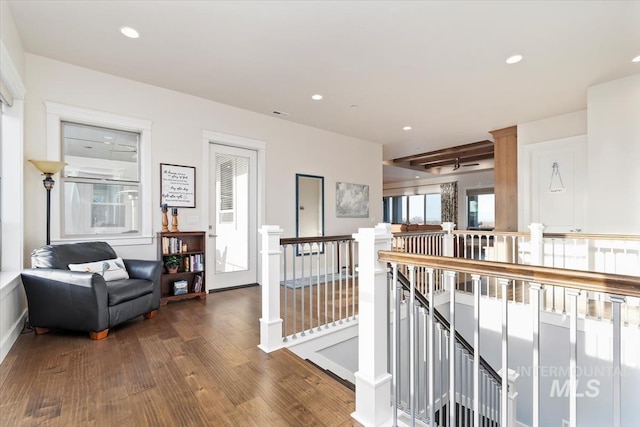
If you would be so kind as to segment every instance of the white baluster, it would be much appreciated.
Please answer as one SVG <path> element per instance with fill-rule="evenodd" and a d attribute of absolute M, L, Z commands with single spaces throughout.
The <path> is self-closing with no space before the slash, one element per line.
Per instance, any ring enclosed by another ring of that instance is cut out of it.
<path fill-rule="evenodd" d="M 409 266 L 410 294 L 407 307 L 409 322 L 409 401 L 409 405 L 411 413 L 411 427 L 415 426 L 416 409 L 415 388 L 416 373 L 415 346 L 415 268 L 413 265 Z"/>
<path fill-rule="evenodd" d="M 449 406 L 448 410 L 449 416 L 449 425 L 452 426 L 456 424 L 456 414 L 455 410 L 456 406 L 455 401 L 455 389 L 456 367 L 455 363 L 456 359 L 455 344 L 455 298 L 456 288 L 455 284 L 456 278 L 456 273 L 452 271 L 445 271 L 445 279 L 450 291 L 450 310 L 449 312 L 450 316 L 449 320 L 450 324 L 449 351 Z"/>
<path fill-rule="evenodd" d="M 284 337 L 283 342 L 288 342 L 287 333 L 287 313 L 288 309 L 287 300 L 287 251 L 288 245 L 283 245 L 281 249 L 282 249 L 283 266 L 284 273 L 283 282 L 284 283 L 283 290 L 284 296 L 283 317 L 282 315 L 283 321 L 283 328 L 284 334 L 283 332 Z"/>
<path fill-rule="evenodd" d="M 501 286 L 502 318 L 502 370 L 506 372 L 508 368 L 508 300 L 507 293 L 509 282 L 509 280 L 503 278 L 499 278 L 498 281 Z M 508 380 L 507 375 L 502 375 L 502 382 L 501 405 L 501 426 L 508 426 L 508 416 L 507 412 L 508 406 Z"/>
<path fill-rule="evenodd" d="M 428 349 L 428 392 L 430 401 L 429 403 L 430 411 L 429 413 L 430 427 L 434 427 L 435 417 L 435 378 L 434 335 L 434 313 L 435 309 L 434 286 L 434 270 L 430 268 L 427 269 L 428 277 L 428 284 L 429 288 L 427 297 L 429 302 L 428 333 L 427 331 Z"/>
<path fill-rule="evenodd" d="M 401 295 L 402 289 L 398 282 L 398 269 L 396 263 L 392 263 L 393 278 L 392 283 L 392 290 L 394 297 L 393 302 L 394 312 L 394 327 L 392 333 L 392 341 L 393 349 L 392 354 L 393 358 L 392 365 L 392 369 L 393 411 L 393 427 L 398 425 L 397 419 L 398 405 L 400 401 L 400 383 L 399 379 L 400 373 L 400 359 L 399 355 L 400 349 L 400 327 Z"/>
<path fill-rule="evenodd" d="M 540 284 L 534 283 L 530 283 L 530 296 L 533 324 L 533 359 L 532 363 L 533 373 L 532 383 L 533 381 L 532 406 L 533 410 L 532 427 L 539 427 L 540 401 L 540 377 L 539 373 L 540 361 L 540 335 L 539 337 L 540 323 L 541 293 L 543 288 Z"/>
<path fill-rule="evenodd" d="M 577 341 L 577 298 L 581 291 L 570 289 L 565 293 L 569 296 L 570 304 L 570 316 L 569 320 L 570 324 L 570 353 L 569 368 L 570 372 L 569 409 L 569 427 L 577 427 Z"/>
<path fill-rule="evenodd" d="M 613 418 L 613 427 L 621 427 L 621 325 L 621 316 L 620 305 L 625 302 L 625 297 L 611 295 L 610 299 L 612 306 L 613 334 Z"/>
<path fill-rule="evenodd" d="M 480 275 L 472 274 L 474 305 L 474 346 L 473 369 L 473 384 L 474 389 L 473 398 L 473 426 L 480 426 L 480 380 L 481 380 L 479 367 L 480 353 L 480 298 L 481 290 Z"/>

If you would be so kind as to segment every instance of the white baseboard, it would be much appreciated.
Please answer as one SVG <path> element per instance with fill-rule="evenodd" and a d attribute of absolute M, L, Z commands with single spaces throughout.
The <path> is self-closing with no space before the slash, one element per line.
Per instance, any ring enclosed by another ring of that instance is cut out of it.
<path fill-rule="evenodd" d="M 22 330 L 27 314 L 26 308 L 11 326 L 5 336 L 1 337 L 0 342 L 0 364 L 1 364 L 9 352 L 15 342 L 19 336 Z"/>

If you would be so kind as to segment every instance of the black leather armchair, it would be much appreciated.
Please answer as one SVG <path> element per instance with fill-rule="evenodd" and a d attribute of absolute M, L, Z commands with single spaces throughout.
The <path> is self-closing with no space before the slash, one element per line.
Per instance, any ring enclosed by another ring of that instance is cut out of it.
<path fill-rule="evenodd" d="M 105 281 L 101 274 L 81 271 L 70 271 L 69 265 L 117 258 L 116 253 L 107 242 L 85 242 L 74 244 L 48 245 L 31 252 L 32 269 L 23 271 L 21 275 L 28 301 L 29 321 L 38 334 L 47 333 L 50 328 L 66 329 L 89 332 L 92 339 L 101 339 L 107 336 L 109 328 L 143 314 L 145 318 L 154 318 L 160 303 L 160 277 L 162 269 L 162 261 L 136 260 L 123 260 L 130 279 Z"/>

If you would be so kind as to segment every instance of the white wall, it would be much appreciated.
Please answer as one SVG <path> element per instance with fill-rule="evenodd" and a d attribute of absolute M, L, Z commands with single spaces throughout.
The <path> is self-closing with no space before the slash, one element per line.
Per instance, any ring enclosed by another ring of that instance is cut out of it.
<path fill-rule="evenodd" d="M 591 87 L 587 90 L 587 110 L 580 111 L 533 122 L 518 124 L 519 171 L 523 171 L 521 151 L 522 147 L 531 144 L 562 139 L 579 135 L 587 135 L 587 176 L 586 205 L 583 232 L 598 233 L 640 234 L 640 169 L 639 165 L 640 157 L 640 73 Z M 522 188 L 523 179 L 519 179 L 519 230 L 526 231 L 527 224 L 523 220 L 526 199 L 532 197 L 527 189 Z"/>
<path fill-rule="evenodd" d="M 422 187 L 433 186 L 433 192 L 440 192 L 439 186 L 443 183 L 454 182 L 458 182 L 458 212 L 457 229 L 467 229 L 466 192 L 469 189 L 493 188 L 494 184 L 494 174 L 493 170 L 487 170 L 485 171 L 473 172 L 461 174 L 452 174 L 426 179 L 417 179 L 413 181 L 404 181 L 385 184 L 383 192 L 385 196 L 417 194 L 417 188 Z"/>
<path fill-rule="evenodd" d="M 22 79 L 24 76 L 25 68 L 24 49 L 16 27 L 7 1 L 0 1 L 0 39 L 7 50 L 15 68 L 21 77 Z"/>
<path fill-rule="evenodd" d="M 588 224 L 590 232 L 607 233 L 640 234 L 640 73 L 588 88 L 588 184 L 589 189 L 588 206 L 589 219 Z"/>
<path fill-rule="evenodd" d="M 145 84 L 33 55 L 26 54 L 26 83 L 27 87 L 25 159 L 46 157 L 46 133 L 44 100 L 152 120 L 152 136 L 153 206 L 159 206 L 159 163 L 167 163 L 196 166 L 197 186 L 197 207 L 193 209 L 180 209 L 181 214 L 197 218 L 198 225 L 187 225 L 185 221 L 180 223 L 181 230 L 203 229 L 207 226 L 206 209 L 198 200 L 203 200 L 203 192 L 208 190 L 207 177 L 202 176 L 204 157 L 202 151 L 202 129 L 266 141 L 266 202 L 264 223 L 278 225 L 284 229 L 283 237 L 295 237 L 295 173 L 325 176 L 325 234 L 349 234 L 357 231 L 357 227 L 370 227 L 382 220 L 382 149 L 381 145 L 229 106 L 208 100 Z M 43 244 L 45 229 L 44 204 L 45 200 L 40 177 L 34 167 L 25 168 L 25 194 L 30 195 L 25 201 L 25 254 Z M 337 181 L 370 185 L 370 217 L 365 219 L 335 218 L 335 186 Z M 149 259 L 156 258 L 156 248 L 153 244 L 116 248 L 119 254 Z M 161 226 L 160 208 L 153 210 L 153 231 L 159 231 Z M 55 199 L 52 203 L 54 209 L 61 203 Z"/>
<path fill-rule="evenodd" d="M 22 157 L 23 147 L 24 83 L 24 51 L 10 12 L 6 2 L 0 2 L 0 78 L 9 91 L 14 100 L 12 107 L 5 109 L 2 118 L 2 150 L 0 157 L 4 179 L 2 183 L 2 194 L 3 198 L 2 209 L 2 271 L 0 271 L 0 363 L 4 359 L 21 331 L 26 313 L 27 306 L 23 288 L 19 278 L 19 272 L 22 266 L 23 230 L 23 203 L 22 180 L 15 180 L 16 176 L 22 176 L 23 166 Z"/>
<path fill-rule="evenodd" d="M 526 123 L 518 124 L 518 146 L 553 140 L 587 134 L 587 109 Z"/>

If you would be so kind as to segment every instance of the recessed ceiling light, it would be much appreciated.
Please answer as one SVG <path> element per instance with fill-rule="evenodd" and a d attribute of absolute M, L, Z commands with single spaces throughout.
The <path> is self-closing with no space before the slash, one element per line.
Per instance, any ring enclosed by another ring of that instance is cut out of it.
<path fill-rule="evenodd" d="M 320 94 L 315 94 L 310 97 L 314 100 L 322 100 L 323 98 L 324 97 Z"/>
<path fill-rule="evenodd" d="M 507 57 L 506 63 L 509 64 L 515 64 L 519 62 L 523 59 L 523 55 L 517 54 L 518 55 L 514 55 L 508 58 Z"/>
<path fill-rule="evenodd" d="M 632 59 L 632 62 L 636 63 L 640 63 L 640 55 Z"/>
<path fill-rule="evenodd" d="M 416 174 L 415 178 L 418 179 L 421 177 L 417 175 Z"/>
<path fill-rule="evenodd" d="M 121 33 L 126 36 L 126 37 L 135 39 L 140 37 L 138 36 L 140 36 L 137 30 L 127 26 L 124 26 L 120 28 Z"/>
<path fill-rule="evenodd" d="M 354 109 L 358 107 L 358 105 L 354 104 L 349 107 L 353 109 Z"/>
<path fill-rule="evenodd" d="M 405 126 L 402 128 L 404 131 L 408 131 L 412 130 L 412 127 L 411 126 Z"/>

